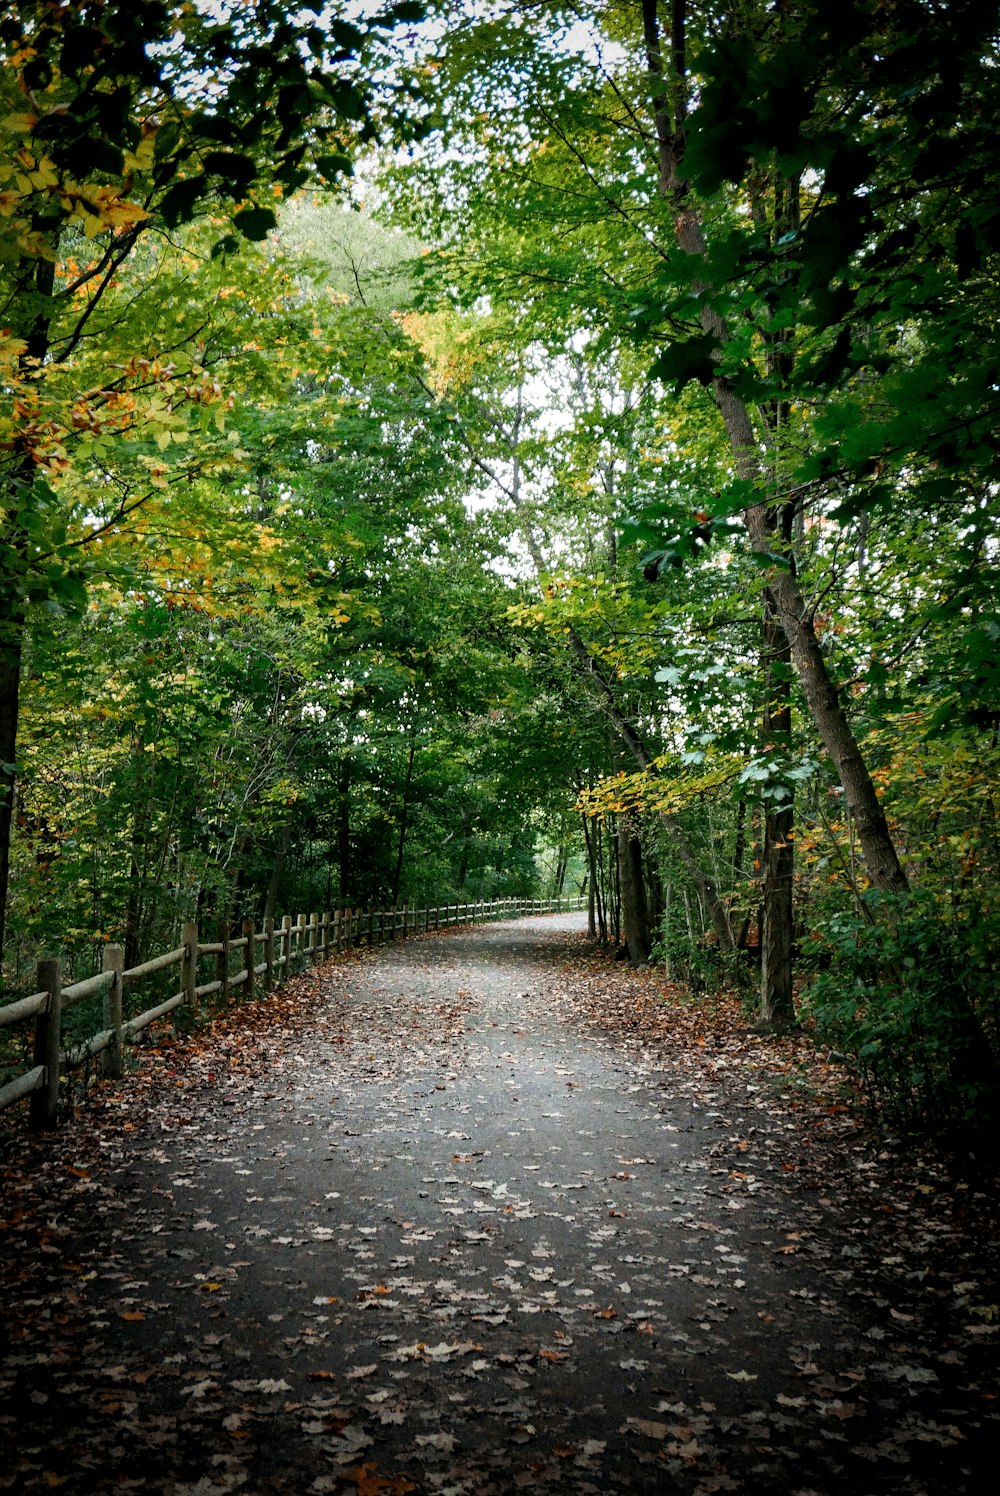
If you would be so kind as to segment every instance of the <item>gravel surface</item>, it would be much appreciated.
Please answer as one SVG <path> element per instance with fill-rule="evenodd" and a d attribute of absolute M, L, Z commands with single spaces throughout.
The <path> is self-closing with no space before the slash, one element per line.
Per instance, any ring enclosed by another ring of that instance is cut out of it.
<path fill-rule="evenodd" d="M 240 1065 L 239 1041 L 211 1068 L 163 1079 L 163 1094 L 142 1120 L 43 1153 L 39 1165 L 49 1207 L 31 1261 L 7 1288 L 13 1333 L 3 1369 L 0 1488 L 18 1490 L 293 1493 L 414 1491 L 445 1496 L 531 1491 L 618 1493 L 972 1493 L 993 1488 L 972 1467 L 995 1422 L 989 1392 L 971 1413 L 966 1375 L 961 1409 L 949 1406 L 947 1351 L 907 1334 L 908 1313 L 879 1296 L 839 1204 L 792 1188 L 772 1150 L 753 1173 L 754 1135 L 796 1125 L 764 1113 L 751 1085 L 708 1085 L 703 1071 L 597 1025 L 580 994 L 581 916 L 566 915 L 453 932 L 338 961 L 324 970 L 308 1022 L 274 1033 L 269 1062 Z"/>

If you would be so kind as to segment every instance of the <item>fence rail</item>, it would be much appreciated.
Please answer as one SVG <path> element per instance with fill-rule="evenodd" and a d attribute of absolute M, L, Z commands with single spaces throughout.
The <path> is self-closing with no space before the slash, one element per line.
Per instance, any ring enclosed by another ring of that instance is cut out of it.
<path fill-rule="evenodd" d="M 579 911 L 587 906 L 584 898 L 562 898 L 546 900 L 504 899 L 442 905 L 419 909 L 351 909 L 284 917 L 279 924 L 268 918 L 259 931 L 251 920 L 219 926 L 216 940 L 201 942 L 197 924 L 185 924 L 181 946 L 125 970 L 121 946 L 105 947 L 101 972 L 63 987 L 60 958 L 48 957 L 38 962 L 36 992 L 0 1008 L 0 1030 L 34 1018 L 33 1066 L 0 1088 L 0 1111 L 28 1098 L 30 1128 L 38 1132 L 56 1124 L 60 1074 L 100 1057 L 100 1075 L 114 1080 L 122 1076 L 122 1046 L 158 1019 L 180 1008 L 196 1021 L 200 1000 L 219 995 L 213 1011 L 224 1011 L 234 991 L 247 999 L 270 994 L 293 974 L 351 947 L 376 946 L 461 925 L 550 913 Z M 132 1017 L 123 1016 L 124 987 L 174 967 L 180 967 L 180 991 Z M 98 995 L 103 997 L 103 1027 L 70 1048 L 63 1048 L 63 1013 L 72 1005 Z M 213 957 L 216 969 L 213 979 L 198 983 L 198 963 Z M 240 960 L 240 970 L 230 971 L 233 957 Z"/>

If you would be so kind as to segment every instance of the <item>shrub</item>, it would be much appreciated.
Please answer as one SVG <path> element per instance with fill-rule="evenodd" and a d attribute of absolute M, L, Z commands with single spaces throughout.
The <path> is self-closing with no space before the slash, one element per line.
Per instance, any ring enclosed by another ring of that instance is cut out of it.
<path fill-rule="evenodd" d="M 860 1076 L 872 1107 L 893 1126 L 915 1129 L 939 1128 L 988 1132 L 1000 1118 L 1000 998 L 997 969 L 1000 946 L 1000 916 L 969 900 L 944 903 L 927 892 L 912 892 L 906 895 L 867 894 L 859 911 L 832 912 L 803 943 L 803 954 L 813 973 L 803 996 L 803 1010 L 812 1016 L 818 1036 L 846 1054 Z"/>

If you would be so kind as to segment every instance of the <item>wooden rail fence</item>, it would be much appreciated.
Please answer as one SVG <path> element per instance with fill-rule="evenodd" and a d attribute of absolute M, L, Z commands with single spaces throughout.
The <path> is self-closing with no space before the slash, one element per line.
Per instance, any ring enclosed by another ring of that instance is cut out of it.
<path fill-rule="evenodd" d="M 155 1021 L 180 1008 L 196 1020 L 200 1002 L 214 997 L 216 1010 L 224 1010 L 233 992 L 241 990 L 247 999 L 273 991 L 292 974 L 329 958 L 331 953 L 362 945 L 374 946 L 459 925 L 549 913 L 579 911 L 587 906 L 584 898 L 561 898 L 553 900 L 506 899 L 443 905 L 425 909 L 343 910 L 266 921 L 258 932 L 252 920 L 218 926 L 217 940 L 203 943 L 196 923 L 184 924 L 181 944 L 175 949 L 125 970 L 122 946 L 108 945 L 103 952 L 103 969 L 91 977 L 63 986 L 61 959 L 51 956 L 38 961 L 35 993 L 0 1008 L 0 1029 L 34 1020 L 33 1067 L 0 1088 L 0 1111 L 29 1098 L 29 1127 L 38 1132 L 56 1124 L 60 1074 L 99 1057 L 102 1077 L 121 1078 L 123 1046 Z M 128 1018 L 124 1017 L 124 988 L 173 967 L 180 967 L 180 990 L 156 1005 Z M 103 1027 L 85 1040 L 63 1049 L 63 1015 L 72 1004 L 103 995 Z M 214 957 L 214 979 L 198 982 L 200 960 Z M 233 959 L 239 959 L 240 969 L 232 972 Z"/>

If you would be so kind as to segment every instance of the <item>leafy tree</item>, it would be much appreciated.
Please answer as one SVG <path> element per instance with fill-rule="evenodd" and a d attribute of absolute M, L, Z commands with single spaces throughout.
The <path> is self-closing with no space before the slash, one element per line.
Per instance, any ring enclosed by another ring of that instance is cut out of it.
<path fill-rule="evenodd" d="M 931 18 L 923 6 L 836 8 L 820 0 L 788 15 L 753 6 L 704 13 L 645 5 L 509 9 L 484 24 L 472 12 L 454 27 L 427 94 L 429 141 L 395 181 L 411 222 L 442 241 L 440 285 L 472 307 L 485 290 L 530 345 L 595 366 L 620 347 L 660 384 L 664 426 L 679 397 L 701 410 L 700 438 L 685 430 L 682 451 L 725 436 L 729 473 L 694 469 L 676 493 L 638 501 L 646 567 L 679 596 L 678 572 L 696 553 L 729 550 L 732 531 L 746 531 L 759 572 L 756 582 L 730 566 L 712 576 L 766 602 L 763 659 L 770 673 L 764 743 L 741 772 L 767 789 L 766 886 L 782 904 L 788 941 L 788 788 L 805 784 L 787 712 L 798 701 L 834 764 L 866 866 L 858 884 L 902 892 L 921 871 L 901 807 L 885 792 L 886 736 L 871 733 L 881 705 L 923 694 L 923 642 L 939 641 L 935 680 L 947 684 L 935 719 L 988 727 L 994 703 L 992 591 L 988 535 L 994 532 L 995 391 L 990 348 L 974 331 L 990 321 L 995 215 L 983 122 L 995 114 L 995 17 L 970 4 Z M 550 486 L 531 518 L 540 526 L 555 494 Z M 721 611 L 739 615 L 746 604 L 733 596 Z M 808 840 L 816 810 L 807 807 L 801 831 Z M 788 1009 L 787 960 L 784 993 L 764 996 Z M 960 338 L 978 351 L 963 359 Z"/>
<path fill-rule="evenodd" d="M 370 54 L 377 30 L 419 15 L 420 6 L 398 4 L 362 27 L 339 17 L 319 25 L 306 14 L 296 19 L 271 1 L 218 14 L 165 0 L 94 1 L 57 7 L 26 0 L 4 5 L 0 19 L 3 160 L 0 259 L 0 364 L 9 397 L 0 429 L 3 562 L 0 583 L 0 938 L 7 891 L 21 661 L 27 610 L 40 605 L 79 608 L 94 541 L 143 505 L 156 488 L 149 471 L 107 481 L 120 443 L 142 434 L 166 450 L 184 426 L 184 406 L 190 402 L 191 359 L 174 357 L 188 339 L 177 327 L 137 347 L 107 346 L 98 322 L 122 272 L 145 240 L 166 235 L 198 216 L 221 211 L 215 249 L 230 252 L 242 238 L 260 241 L 275 224 L 274 197 L 319 176 L 335 181 L 349 170 L 348 146 L 375 136 Z"/>

